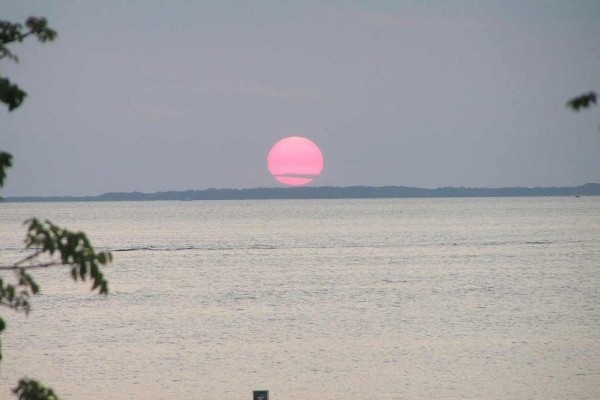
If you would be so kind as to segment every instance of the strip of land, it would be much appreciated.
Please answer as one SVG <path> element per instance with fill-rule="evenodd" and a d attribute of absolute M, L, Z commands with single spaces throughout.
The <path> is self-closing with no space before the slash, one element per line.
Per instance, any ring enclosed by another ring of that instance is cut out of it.
<path fill-rule="evenodd" d="M 589 183 L 581 186 L 565 187 L 531 187 L 476 188 L 460 187 L 446 187 L 433 189 L 401 186 L 387 186 L 379 187 L 361 186 L 339 187 L 324 186 L 320 187 L 266 188 L 236 189 L 216 189 L 173 191 L 162 191 L 153 193 L 131 192 L 115 192 L 94 196 L 50 196 L 46 197 L 26 196 L 4 197 L 4 202 L 73 202 L 96 201 L 152 201 L 177 200 L 181 201 L 198 200 L 246 200 L 269 199 L 352 199 L 381 198 L 432 198 L 455 197 L 523 197 L 546 196 L 600 196 L 600 183 Z"/>

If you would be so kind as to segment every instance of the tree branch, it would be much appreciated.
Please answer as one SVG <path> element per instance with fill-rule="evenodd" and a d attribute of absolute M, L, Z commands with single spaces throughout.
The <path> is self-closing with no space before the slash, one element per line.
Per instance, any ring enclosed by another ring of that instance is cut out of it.
<path fill-rule="evenodd" d="M 37 250 L 37 251 L 22 259 L 14 263 L 14 266 L 17 266 L 25 262 L 29 261 L 34 258 L 38 256 L 42 253 L 42 250 Z"/>
<path fill-rule="evenodd" d="M 0 45 L 2 46 L 13 43 L 18 42 L 16 41 L 20 42 L 25 38 L 35 33 L 33 32 L 35 31 L 31 30 L 30 31 L 23 34 L 19 34 L 18 37 L 14 37 L 14 38 L 3 41 L 0 41 Z"/>
<path fill-rule="evenodd" d="M 50 267 L 54 266 L 65 265 L 71 266 L 75 264 L 64 264 L 60 262 L 56 261 L 52 261 L 52 262 L 43 263 L 30 265 L 28 266 L 20 266 L 16 264 L 12 265 L 0 265 L 0 270 L 8 271 L 9 270 L 17 270 L 21 269 L 26 270 L 37 269 L 41 269 Z"/>

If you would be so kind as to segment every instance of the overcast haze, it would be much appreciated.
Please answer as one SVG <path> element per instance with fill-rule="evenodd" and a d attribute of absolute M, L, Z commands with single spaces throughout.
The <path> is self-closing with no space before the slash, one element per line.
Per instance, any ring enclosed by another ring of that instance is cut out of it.
<path fill-rule="evenodd" d="M 0 109 L 0 147 L 16 157 L 2 195 L 93 195 L 111 191 L 146 191 L 279 186 L 266 169 L 266 155 L 275 141 L 290 135 L 306 136 L 322 147 L 325 163 L 323 173 L 311 185 L 400 185 L 426 187 L 457 186 L 568 186 L 600 181 L 600 107 L 574 114 L 564 106 L 567 99 L 591 89 L 600 90 L 600 1 L 351 1 L 256 1 L 34 1 L 2 1 L 0 19 L 23 22 L 29 15 L 45 16 L 59 35 L 56 42 L 43 45 L 31 40 L 11 47 L 21 58 L 19 65 L 2 60 L 0 70 L 29 93 L 24 105 L 13 113 Z"/>

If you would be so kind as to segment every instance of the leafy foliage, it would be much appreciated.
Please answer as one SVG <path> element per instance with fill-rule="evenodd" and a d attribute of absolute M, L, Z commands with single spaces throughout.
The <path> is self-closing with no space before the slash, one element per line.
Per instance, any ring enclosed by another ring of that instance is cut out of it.
<path fill-rule="evenodd" d="M 57 37 L 57 33 L 49 27 L 46 19 L 39 17 L 29 17 L 24 24 L 0 20 L 0 60 L 5 58 L 15 62 L 19 62 L 19 57 L 9 49 L 8 45 L 17 42 L 21 42 L 26 38 L 30 36 L 34 36 L 42 43 L 52 41 Z M 10 112 L 20 106 L 27 95 L 25 91 L 0 73 L 0 102 L 5 104 Z M 11 155 L 0 151 L 0 187 L 4 184 L 4 180 L 6 176 L 5 170 L 11 166 Z"/>
<path fill-rule="evenodd" d="M 47 221 L 42 222 L 34 218 L 27 221 L 28 229 L 25 241 L 25 247 L 33 252 L 29 255 L 11 265 L 0 265 L 0 270 L 11 270 L 15 271 L 16 283 L 8 283 L 0 276 L 0 305 L 18 311 L 29 313 L 31 309 L 29 298 L 39 292 L 40 288 L 28 271 L 32 269 L 46 268 L 54 266 L 66 265 L 71 267 L 70 275 L 72 279 L 85 281 L 89 277 L 92 281 L 92 290 L 96 290 L 101 294 L 108 294 L 108 283 L 99 267 L 106 265 L 112 261 L 112 254 L 108 252 L 96 252 L 86 235 L 82 232 L 72 232 Z M 45 399 L 58 399 L 51 390 L 46 389 L 35 381 L 29 380 L 21 380 L 18 387 L 12 391 L 24 400 Z M 0 334 L 5 328 L 4 322 L 0 317 Z M 45 255 L 49 259 L 43 263 L 38 259 Z M 0 361 L 2 355 L 0 350 Z"/>
<path fill-rule="evenodd" d="M 597 99 L 596 93 L 592 91 L 570 99 L 567 103 L 567 107 L 568 107 L 575 111 L 578 111 L 583 108 L 588 108 L 595 104 Z"/>
<path fill-rule="evenodd" d="M 86 235 L 82 232 L 74 232 L 61 228 L 47 220 L 43 222 L 33 218 L 25 222 L 29 226 L 25 240 L 25 247 L 33 252 L 29 255 L 11 265 L 0 265 L 0 271 L 14 271 L 16 280 L 14 283 L 8 283 L 0 276 L 0 305 L 16 311 L 21 311 L 28 314 L 31 309 L 29 300 L 31 296 L 39 293 L 40 288 L 28 271 L 30 270 L 65 265 L 71 268 L 70 273 L 71 279 L 84 281 L 89 277 L 92 282 L 92 290 L 97 290 L 99 294 L 108 294 L 108 283 L 99 267 L 112 262 L 112 254 L 108 252 L 96 252 Z M 38 397 L 27 397 L 32 392 L 24 391 L 20 398 L 25 399 L 37 399 Z M 5 329 L 5 322 L 0 318 L 0 333 Z M 45 255 L 47 259 L 43 262 L 39 259 Z M 40 399 L 50 399 L 53 397 L 39 397 Z M 3 358 L 0 350 L 0 360 Z M 20 381 L 37 383 L 35 381 Z"/>
<path fill-rule="evenodd" d="M 15 62 L 20 60 L 6 45 L 16 42 L 21 42 L 29 36 L 35 36 L 39 41 L 43 43 L 54 40 L 58 34 L 48 26 L 46 18 L 29 17 L 24 24 L 7 21 L 0 21 L 0 59 L 6 58 Z M 23 102 L 27 94 L 17 85 L 13 83 L 7 78 L 0 75 L 0 102 L 5 103 L 9 111 L 12 111 L 20 106 Z"/>
<path fill-rule="evenodd" d="M 27 273 L 25 268 L 16 268 L 17 284 L 4 283 L 4 279 L 0 278 L 0 305 L 10 308 L 16 311 L 23 311 L 27 314 L 30 310 L 30 305 L 28 300 L 31 294 L 37 294 L 39 291 L 39 287 L 32 277 Z"/>
<path fill-rule="evenodd" d="M 58 396 L 54 393 L 52 389 L 44 387 L 38 382 L 34 380 L 26 379 L 21 379 L 18 384 L 12 391 L 16 396 L 17 394 L 19 400 L 59 400 Z"/>
<path fill-rule="evenodd" d="M 99 294 L 108 294 L 108 284 L 100 269 L 100 265 L 105 265 L 112 261 L 112 254 L 108 252 L 96 252 L 84 232 L 73 232 L 61 228 L 47 220 L 43 223 L 35 218 L 26 221 L 29 225 L 25 242 L 26 248 L 36 250 L 33 254 L 24 260 L 31 262 L 31 257 L 36 257 L 44 252 L 52 256 L 56 254 L 60 255 L 60 260 L 29 266 L 35 268 L 57 265 L 71 265 L 71 279 L 85 281 L 88 276 L 93 280 L 92 290 L 98 289 Z"/>
<path fill-rule="evenodd" d="M 112 262 L 112 254 L 108 252 L 96 252 L 90 241 L 83 232 L 73 232 L 56 225 L 47 220 L 43 222 L 35 218 L 25 221 L 28 227 L 24 247 L 31 253 L 24 258 L 10 265 L 0 265 L 0 271 L 14 271 L 14 280 L 8 281 L 0 274 L 0 305 L 17 312 L 29 313 L 31 309 L 29 298 L 40 292 L 40 288 L 29 271 L 35 269 L 63 266 L 70 266 L 70 277 L 76 281 L 90 279 L 92 283 L 92 290 L 97 290 L 99 294 L 108 294 L 108 284 L 100 268 Z M 23 24 L 0 20 L 0 59 L 6 58 L 16 63 L 20 60 L 6 45 L 16 42 L 22 42 L 27 36 L 34 36 L 42 43 L 54 40 L 57 36 L 56 32 L 48 27 L 46 18 L 30 17 Z M 58 400 L 57 396 L 52 390 L 31 379 L 21 379 L 12 391 L 20 400 Z M 21 105 L 27 96 L 26 92 L 7 78 L 0 75 L 0 101 L 6 105 L 10 112 Z M 5 184 L 6 169 L 12 166 L 12 156 L 8 153 L 0 151 L 0 188 Z M 0 317 L 0 333 L 5 330 L 6 324 Z M 2 356 L 0 347 L 0 361 Z"/>
<path fill-rule="evenodd" d="M 12 84 L 9 79 L 0 76 L 0 101 L 4 103 L 8 106 L 9 112 L 20 106 L 23 102 L 27 94 L 15 84 Z"/>
<path fill-rule="evenodd" d="M 0 187 L 2 187 L 4 183 L 5 177 L 6 179 L 6 174 L 5 170 L 9 167 L 12 166 L 12 158 L 11 154 L 4 152 L 0 152 Z"/>

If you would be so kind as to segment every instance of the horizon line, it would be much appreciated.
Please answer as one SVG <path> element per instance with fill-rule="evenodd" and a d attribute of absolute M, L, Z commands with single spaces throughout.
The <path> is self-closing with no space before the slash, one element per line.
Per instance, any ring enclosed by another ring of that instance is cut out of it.
<path fill-rule="evenodd" d="M 204 194 L 226 193 L 255 192 L 283 192 L 312 192 L 321 196 L 313 198 L 340 198 L 335 196 L 343 194 L 343 198 L 386 197 L 475 197 L 479 197 L 539 196 L 547 195 L 551 196 L 580 194 L 585 195 L 600 195 L 600 183 L 589 182 L 582 185 L 574 186 L 512 186 L 490 187 L 450 186 L 431 188 L 411 186 L 392 185 L 376 186 L 357 185 L 347 186 L 312 186 L 268 187 L 240 188 L 219 188 L 172 190 L 162 190 L 151 192 L 134 191 L 126 192 L 122 191 L 118 192 L 114 191 L 95 195 L 22 195 L 0 196 L 4 202 L 33 200 L 62 201 L 69 200 L 106 201 L 108 197 L 138 196 L 149 197 L 157 197 L 168 195 L 177 195 L 181 196 L 193 194 L 199 195 Z M 326 190 L 335 192 L 323 197 Z M 352 190 L 357 191 L 363 191 L 363 193 L 347 193 Z M 183 198 L 188 200 L 203 199 L 201 198 Z M 161 200 L 165 198 L 154 198 L 151 200 Z M 387 190 L 394 193 L 381 193 Z M 269 197 L 258 197 L 258 199 L 269 198 Z M 438 193 L 445 191 L 454 193 Z M 371 191 L 371 193 L 364 193 L 364 191 Z"/>

